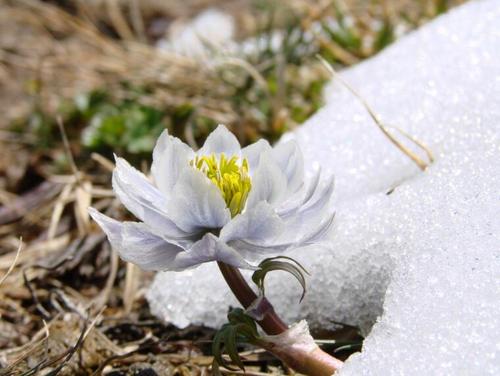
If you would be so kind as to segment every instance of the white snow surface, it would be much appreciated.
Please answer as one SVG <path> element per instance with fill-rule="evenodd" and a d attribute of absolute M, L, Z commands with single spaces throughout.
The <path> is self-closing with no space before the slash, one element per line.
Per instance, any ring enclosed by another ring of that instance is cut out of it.
<path fill-rule="evenodd" d="M 235 31 L 235 22 L 232 16 L 215 8 L 208 8 L 189 22 L 181 23 L 176 23 L 169 32 L 168 38 L 162 38 L 157 43 L 157 48 L 164 51 L 175 53 L 201 59 L 206 59 L 210 57 L 211 53 L 210 49 L 224 49 L 233 42 L 233 38 Z"/>
<path fill-rule="evenodd" d="M 500 34 L 500 1 L 490 0 L 467 3 L 405 37 L 376 56 L 343 73 L 343 77 L 355 87 L 387 124 L 396 125 L 424 142 L 434 151 L 436 161 L 423 173 L 385 138 L 356 99 L 335 81 L 326 89 L 327 105 L 293 135 L 303 148 L 307 168 L 311 170 L 321 165 L 323 171 L 336 175 L 336 226 L 331 235 L 330 249 L 310 249 L 288 253 L 311 271 L 306 298 L 299 306 L 300 287 L 289 277 L 277 272 L 268 279 L 266 291 L 278 312 L 290 323 L 306 317 L 312 327 L 332 327 L 335 321 L 359 326 L 368 334 L 361 353 L 351 356 L 339 375 L 500 375 Z M 217 327 L 223 323 L 229 305 L 237 306 L 214 265 L 208 264 L 184 273 L 159 273 L 147 294 L 154 314 L 180 326 L 195 322 Z"/>

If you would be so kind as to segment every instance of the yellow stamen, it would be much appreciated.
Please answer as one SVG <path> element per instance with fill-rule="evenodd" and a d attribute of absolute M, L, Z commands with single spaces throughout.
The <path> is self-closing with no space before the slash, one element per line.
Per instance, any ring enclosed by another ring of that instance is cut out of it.
<path fill-rule="evenodd" d="M 214 154 L 203 156 L 197 156 L 189 163 L 194 167 L 203 172 L 219 189 L 233 217 L 238 214 L 243 210 L 249 193 L 251 188 L 251 180 L 248 171 L 248 162 L 246 158 L 241 160 L 236 155 L 228 159 L 223 153 L 218 156 Z"/>

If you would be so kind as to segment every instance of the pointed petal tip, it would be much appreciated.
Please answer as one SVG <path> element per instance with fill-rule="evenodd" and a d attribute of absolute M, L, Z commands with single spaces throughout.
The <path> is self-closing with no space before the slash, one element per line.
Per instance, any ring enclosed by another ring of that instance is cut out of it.
<path fill-rule="evenodd" d="M 225 124 L 220 123 L 218 124 L 216 129 L 222 128 L 223 129 L 229 131 Z"/>
<path fill-rule="evenodd" d="M 115 161 L 116 167 L 115 165 L 115 169 L 119 167 L 121 168 L 126 167 L 132 167 L 129 162 L 125 159 L 114 154 Z"/>
<path fill-rule="evenodd" d="M 97 223 L 102 215 L 103 217 L 103 214 L 98 211 L 98 210 L 93 207 L 88 207 L 87 210 L 88 213 Z"/>
<path fill-rule="evenodd" d="M 90 206 L 87 210 L 89 214 L 96 223 L 97 223 L 105 232 L 108 227 L 113 226 L 121 225 L 121 222 L 117 220 L 107 216 L 96 209 Z"/>
<path fill-rule="evenodd" d="M 167 128 L 165 128 L 158 137 L 156 141 L 155 145 L 153 149 L 153 157 L 157 157 L 162 154 L 165 149 L 167 145 L 167 144 L 171 142 L 171 138 L 173 138 L 169 133 Z"/>
<path fill-rule="evenodd" d="M 215 129 L 211 132 L 209 136 L 213 134 L 215 134 L 219 136 L 228 137 L 226 136 L 234 137 L 234 134 L 230 131 L 226 125 L 219 123 Z"/>
<path fill-rule="evenodd" d="M 208 155 L 214 153 L 224 153 L 228 155 L 232 155 L 237 154 L 241 151 L 241 146 L 238 140 L 234 134 L 223 124 L 219 124 L 208 136 L 202 148 L 198 152 L 198 154 L 203 155 Z"/>

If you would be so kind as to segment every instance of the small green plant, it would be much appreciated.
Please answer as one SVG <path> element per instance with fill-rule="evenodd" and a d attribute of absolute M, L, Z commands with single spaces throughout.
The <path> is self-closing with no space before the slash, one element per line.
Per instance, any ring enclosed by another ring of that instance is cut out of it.
<path fill-rule="evenodd" d="M 216 334 L 214 338 L 212 347 L 214 358 L 212 365 L 214 375 L 222 375 L 219 368 L 221 366 L 233 371 L 240 369 L 244 371 L 245 367 L 238 353 L 238 344 L 243 343 L 248 343 L 257 344 L 260 338 L 255 320 L 244 312 L 240 307 L 232 310 L 228 314 L 228 323 L 224 324 Z M 230 359 L 238 368 L 233 367 L 223 358 L 223 349 L 228 354 Z"/>
<path fill-rule="evenodd" d="M 159 135 L 168 125 L 165 112 L 150 106 L 143 105 L 133 100 L 121 101 L 114 105 L 106 96 L 96 92 L 80 97 L 76 100 L 77 115 L 85 120 L 86 126 L 82 133 L 82 144 L 89 149 L 99 149 L 108 148 L 129 154 L 138 154 L 147 153 L 152 150 Z"/>
<path fill-rule="evenodd" d="M 60 116 L 70 139 L 79 141 L 85 150 L 102 152 L 109 155 L 112 151 L 118 154 L 133 157 L 147 158 L 155 146 L 156 140 L 164 129 L 169 129 L 170 133 L 185 139 L 186 127 L 190 127 L 193 142 L 201 142 L 216 126 L 216 122 L 206 116 L 198 115 L 193 104 L 187 103 L 174 107 L 163 107 L 143 104 L 140 99 L 148 95 L 143 92 L 127 87 L 127 99 L 115 98 L 104 90 L 96 90 L 78 95 L 72 100 L 63 102 L 55 116 L 43 110 L 36 100 L 32 111 L 27 117 L 19 119 L 11 124 L 11 131 L 32 134 L 37 141 L 36 146 L 39 150 L 47 150 L 61 141 L 57 125 L 56 117 Z"/>

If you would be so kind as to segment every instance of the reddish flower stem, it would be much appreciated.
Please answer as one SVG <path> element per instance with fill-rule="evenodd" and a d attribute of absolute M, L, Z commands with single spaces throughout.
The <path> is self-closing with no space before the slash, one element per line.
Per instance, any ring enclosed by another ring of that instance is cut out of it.
<path fill-rule="evenodd" d="M 222 274 L 233 293 L 244 308 L 248 308 L 257 298 L 257 296 L 253 290 L 249 286 L 239 270 L 222 262 L 218 262 L 218 265 Z M 263 320 L 257 322 L 268 335 L 276 335 L 286 331 L 288 327 L 275 312 L 271 304 L 269 302 L 269 308 Z"/>
<path fill-rule="evenodd" d="M 311 352 L 305 352 L 291 346 L 285 349 L 276 347 L 262 340 L 262 346 L 274 354 L 297 371 L 307 375 L 322 376 L 330 376 L 342 366 L 343 362 L 331 356 L 319 348 Z M 238 269 L 222 262 L 218 262 L 219 268 L 225 280 L 233 293 L 243 307 L 247 308 L 257 299 L 257 295 L 250 287 Z M 270 307 L 262 320 L 257 322 L 268 335 L 277 335 L 282 333 L 288 329 L 288 327 L 277 314 L 271 304 L 267 302 Z"/>

